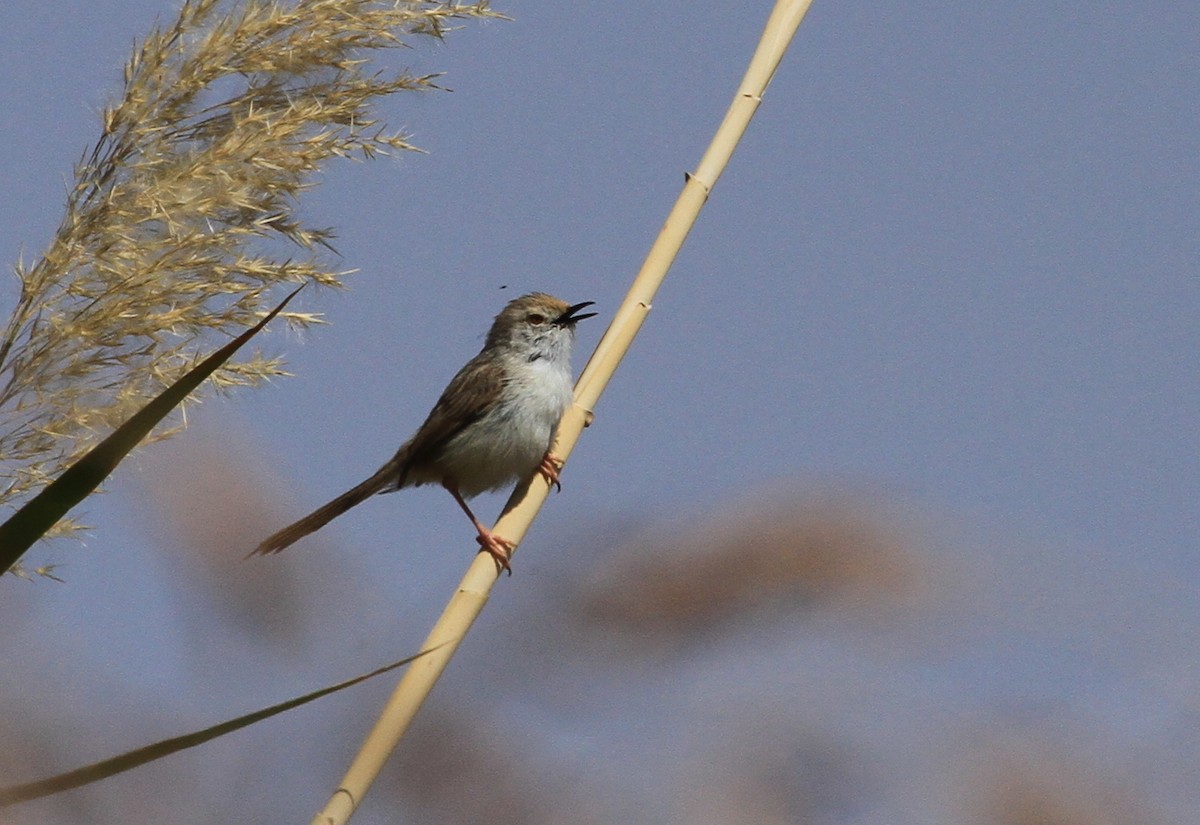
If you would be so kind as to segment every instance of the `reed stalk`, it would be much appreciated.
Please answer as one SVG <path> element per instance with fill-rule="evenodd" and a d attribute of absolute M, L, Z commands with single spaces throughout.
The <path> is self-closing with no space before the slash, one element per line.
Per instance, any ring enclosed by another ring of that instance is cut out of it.
<path fill-rule="evenodd" d="M 748 68 L 728 110 L 695 172 L 688 175 L 683 189 L 617 313 L 577 382 L 574 403 L 561 421 L 554 453 L 566 461 L 593 414 L 592 410 L 650 311 L 654 296 L 761 101 L 762 96 L 812 0 L 777 0 Z M 312 820 L 313 825 L 342 825 L 348 821 L 482 609 L 499 573 L 490 555 L 477 555 L 421 648 L 433 651 L 412 664 L 406 671 L 343 778 L 323 809 Z M 549 493 L 549 483 L 537 474 L 515 490 L 494 527 L 496 533 L 514 542 L 521 542 Z"/>

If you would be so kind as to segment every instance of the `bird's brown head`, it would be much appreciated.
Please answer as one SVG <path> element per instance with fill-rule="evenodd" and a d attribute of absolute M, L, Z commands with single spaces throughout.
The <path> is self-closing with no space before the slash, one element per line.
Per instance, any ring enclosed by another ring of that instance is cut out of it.
<path fill-rule="evenodd" d="M 556 354 L 563 349 L 568 357 L 574 335 L 574 324 L 597 313 L 582 313 L 582 309 L 592 305 L 591 301 L 570 305 L 564 301 L 548 294 L 538 292 L 525 295 L 510 301 L 496 317 L 488 334 L 485 348 L 505 346 L 528 350 L 533 358 Z"/>

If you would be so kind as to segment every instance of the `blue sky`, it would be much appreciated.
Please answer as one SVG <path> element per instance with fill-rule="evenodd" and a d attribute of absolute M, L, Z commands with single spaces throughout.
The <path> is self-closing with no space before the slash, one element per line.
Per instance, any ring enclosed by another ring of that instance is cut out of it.
<path fill-rule="evenodd" d="M 522 602 L 525 581 L 590 575 L 598 539 L 627 524 L 690 523 L 770 490 L 864 491 L 913 513 L 974 588 L 940 607 L 969 630 L 944 669 L 870 663 L 881 685 L 919 673 L 925 698 L 1060 707 L 1077 723 L 1102 705 L 1112 744 L 1145 741 L 1148 713 L 1189 719 L 1195 680 L 1200 381 L 1197 370 L 1200 251 L 1200 10 L 1186 3 L 1005 4 L 816 2 L 755 119 L 663 287 L 650 318 L 581 443 L 496 602 Z M 475 25 L 399 56 L 418 71 L 444 71 L 452 93 L 397 99 L 385 113 L 430 154 L 328 168 L 304 212 L 337 228 L 341 265 L 361 270 L 346 293 L 306 293 L 302 308 L 325 313 L 330 325 L 302 336 L 273 331 L 264 346 L 285 356 L 296 377 L 195 408 L 192 432 L 161 450 L 186 462 L 206 457 L 236 468 L 277 510 L 244 529 L 268 532 L 370 474 L 416 426 L 505 300 L 532 289 L 596 303 L 601 317 L 581 324 L 577 369 L 591 350 L 728 103 L 766 16 L 767 5 L 668 1 L 655 4 L 498 4 L 516 20 Z M 230 629 L 208 599 L 174 586 L 176 529 L 144 497 L 160 486 L 184 509 L 209 510 L 205 489 L 149 453 L 129 464 L 84 514 L 96 528 L 84 548 L 55 551 L 66 585 L 8 583 L 5 613 L 30 643 L 11 639 L 0 660 L 29 674 L 21 691 L 47 697 L 65 677 L 82 705 L 107 695 L 144 697 L 163 717 L 140 736 L 104 738 L 90 758 L 247 707 L 222 700 L 182 718 L 163 694 L 197 690 L 195 651 Z M 99 105 L 115 91 L 131 43 L 174 6 L 153 0 L 38 3 L 14 0 L 0 8 L 0 182 L 0 250 L 35 257 L 60 220 L 65 175 L 96 134 Z M 313 542 L 261 563 L 303 588 L 330 589 L 338 627 L 377 627 L 388 639 L 279 664 L 286 678 L 253 669 L 260 688 L 232 696 L 262 703 L 402 654 L 420 639 L 468 560 L 471 532 L 446 494 L 424 489 L 367 503 Z M 946 810 L 877 789 L 878 801 L 829 822 L 956 821 Z M 1200 803 L 1181 769 L 1143 792 L 1161 822 Z M 831 673 L 862 652 L 860 638 L 833 627 Z M 457 673 L 481 673 L 502 650 L 480 643 Z M 1001 623 L 984 628 L 971 598 L 993 604 Z M 1151 760 L 1104 768 L 1137 779 Z M 803 680 L 792 661 L 779 667 L 779 686 Z M 877 706 L 922 714 L 895 694 Z M 503 499 L 483 497 L 479 512 L 493 515 Z M 221 560 L 233 566 L 259 536 Z M 94 677 L 66 677 L 69 660 Z"/>

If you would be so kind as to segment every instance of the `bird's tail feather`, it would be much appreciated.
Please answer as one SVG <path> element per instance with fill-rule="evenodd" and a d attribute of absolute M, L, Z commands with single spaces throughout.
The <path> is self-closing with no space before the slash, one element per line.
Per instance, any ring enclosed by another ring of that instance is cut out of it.
<path fill-rule="evenodd" d="M 369 478 L 292 524 L 273 534 L 259 544 L 247 557 L 277 553 L 304 537 L 316 531 L 335 518 L 375 494 L 396 486 L 401 476 L 401 456 L 397 455 Z"/>

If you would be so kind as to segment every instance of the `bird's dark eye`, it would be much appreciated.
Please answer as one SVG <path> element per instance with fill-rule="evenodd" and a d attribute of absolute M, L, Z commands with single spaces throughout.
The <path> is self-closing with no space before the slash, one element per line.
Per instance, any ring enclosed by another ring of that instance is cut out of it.
<path fill-rule="evenodd" d="M 529 323 L 535 326 L 545 323 L 546 319 L 544 315 L 536 313 L 532 313 L 526 317 Z"/>

